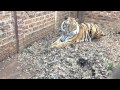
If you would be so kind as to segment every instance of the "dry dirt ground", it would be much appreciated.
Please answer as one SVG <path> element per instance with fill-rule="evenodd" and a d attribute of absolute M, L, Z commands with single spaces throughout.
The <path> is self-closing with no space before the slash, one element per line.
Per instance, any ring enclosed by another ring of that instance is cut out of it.
<path fill-rule="evenodd" d="M 12 56 L 2 62 L 0 62 L 0 78 L 3 79 L 104 79 L 108 77 L 111 73 L 113 68 L 119 63 L 120 57 L 120 34 L 114 34 L 114 33 L 119 31 L 119 29 L 115 29 L 110 27 L 106 25 L 102 26 L 101 24 L 101 26 L 106 34 L 107 35 L 98 40 L 95 40 L 91 42 L 84 42 L 78 43 L 75 45 L 70 46 L 65 48 L 59 48 L 61 49 L 53 48 L 51 46 L 51 42 L 55 42 L 60 35 L 60 34 L 56 32 L 51 35 L 48 35 L 47 37 L 37 41 L 32 44 L 25 49 L 20 53 Z M 79 58 L 84 58 L 83 62 L 80 62 L 83 60 Z"/>

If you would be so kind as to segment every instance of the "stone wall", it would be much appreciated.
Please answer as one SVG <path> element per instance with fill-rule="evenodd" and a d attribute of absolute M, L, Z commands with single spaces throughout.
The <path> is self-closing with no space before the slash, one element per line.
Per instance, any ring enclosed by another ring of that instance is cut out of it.
<path fill-rule="evenodd" d="M 104 25 L 106 25 L 111 28 L 118 29 L 120 28 L 120 11 L 88 11 L 87 10 L 86 14 L 85 18 L 86 16 L 85 21 L 88 22 L 92 22 Z"/>

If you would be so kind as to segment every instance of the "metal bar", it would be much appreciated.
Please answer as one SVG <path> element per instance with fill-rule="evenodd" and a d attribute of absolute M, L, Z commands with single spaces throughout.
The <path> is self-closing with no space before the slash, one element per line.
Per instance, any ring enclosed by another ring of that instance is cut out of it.
<path fill-rule="evenodd" d="M 14 23 L 15 32 L 16 40 L 16 48 L 18 54 L 19 52 L 19 39 L 18 30 L 17 17 L 17 12 L 15 11 L 13 11 Z"/>

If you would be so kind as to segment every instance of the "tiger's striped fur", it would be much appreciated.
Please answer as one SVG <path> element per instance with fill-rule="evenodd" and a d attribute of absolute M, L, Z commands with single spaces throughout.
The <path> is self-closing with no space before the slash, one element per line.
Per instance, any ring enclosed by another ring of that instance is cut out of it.
<path fill-rule="evenodd" d="M 56 42 L 52 43 L 52 46 L 57 47 L 61 47 L 70 46 L 68 45 L 73 44 L 78 42 L 82 42 L 82 41 L 86 42 L 90 41 L 91 43 L 91 40 L 96 39 L 102 38 L 100 37 L 104 35 L 103 31 L 101 31 L 97 25 L 92 23 L 84 23 L 78 24 L 77 20 L 75 18 L 67 17 L 69 18 L 65 21 L 64 22 L 66 23 L 62 23 L 66 28 L 66 29 L 63 29 L 62 27 L 62 31 L 66 33 L 66 35 L 72 35 L 71 36 L 69 39 L 71 40 L 68 41 L 60 42 L 60 40 L 59 38 Z M 79 27 L 79 31 L 75 32 L 74 30 L 75 26 L 79 26 L 76 28 L 78 29 L 78 27 Z M 66 30 L 67 28 L 68 30 L 69 33 L 67 34 L 67 33 Z M 71 33 L 73 34 L 70 34 Z"/>

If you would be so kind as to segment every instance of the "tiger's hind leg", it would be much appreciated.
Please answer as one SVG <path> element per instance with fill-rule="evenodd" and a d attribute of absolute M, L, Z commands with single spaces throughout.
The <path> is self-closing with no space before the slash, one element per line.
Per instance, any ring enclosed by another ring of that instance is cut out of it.
<path fill-rule="evenodd" d="M 91 38 L 88 32 L 87 38 L 88 36 L 88 41 L 91 42 Z"/>
<path fill-rule="evenodd" d="M 87 41 L 91 42 L 91 24 L 89 23 L 85 23 L 87 27 L 88 30 L 86 30 L 87 32 Z"/>
<path fill-rule="evenodd" d="M 89 40 L 90 39 L 88 30 L 86 30 L 85 33 L 85 41 L 88 42 Z"/>

